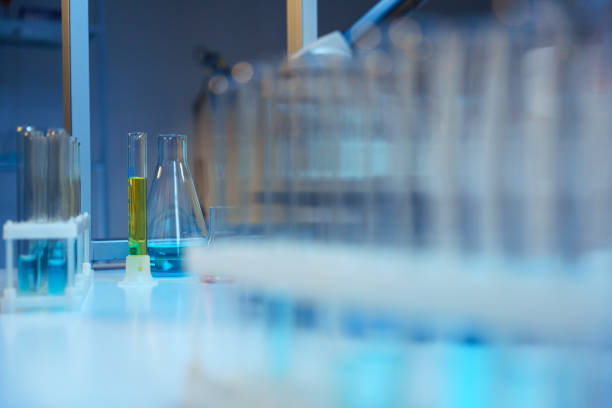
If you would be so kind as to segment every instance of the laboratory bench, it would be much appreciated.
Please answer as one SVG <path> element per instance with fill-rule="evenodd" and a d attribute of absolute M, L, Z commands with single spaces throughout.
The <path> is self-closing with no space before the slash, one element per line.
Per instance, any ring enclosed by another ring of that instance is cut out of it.
<path fill-rule="evenodd" d="M 95 273 L 95 282 L 80 311 L 50 310 L 0 314 L 0 406 L 177 406 L 184 394 L 191 354 L 190 331 L 187 302 L 191 301 L 193 285 L 186 279 L 161 280 L 149 293 L 129 292 L 116 285 L 123 275 L 118 271 Z"/>
<path fill-rule="evenodd" d="M 473 335 L 441 340 L 427 332 L 426 323 L 411 326 L 411 332 L 398 330 L 392 320 L 382 318 L 366 321 L 356 310 L 344 315 L 342 324 L 329 331 L 329 316 L 312 304 L 277 295 L 266 298 L 266 294 L 240 290 L 234 283 L 188 277 L 159 279 L 156 286 L 124 288 L 117 285 L 123 276 L 122 271 L 95 272 L 94 285 L 79 311 L 56 310 L 0 313 L 0 406 L 170 407 L 175 406 L 281 406 L 297 398 L 294 406 L 506 406 L 510 407 L 581 406 L 586 401 L 594 402 L 589 406 L 602 406 L 612 400 L 612 353 L 610 348 L 584 349 L 563 345 L 543 345 L 524 339 L 515 343 L 489 344 L 486 338 Z M 367 337 L 373 330 L 387 335 Z"/>

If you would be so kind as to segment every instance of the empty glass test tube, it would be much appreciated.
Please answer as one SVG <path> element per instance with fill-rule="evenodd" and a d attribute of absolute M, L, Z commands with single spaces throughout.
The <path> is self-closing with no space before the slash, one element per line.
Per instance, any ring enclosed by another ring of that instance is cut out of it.
<path fill-rule="evenodd" d="M 128 239 L 129 255 L 147 255 L 147 166 L 147 156 L 146 133 L 140 132 L 128 133 Z"/>

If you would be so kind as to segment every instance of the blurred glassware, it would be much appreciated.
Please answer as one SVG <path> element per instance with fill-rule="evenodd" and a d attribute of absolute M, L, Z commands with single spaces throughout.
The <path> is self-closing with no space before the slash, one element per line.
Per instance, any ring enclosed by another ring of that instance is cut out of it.
<path fill-rule="evenodd" d="M 249 305 L 270 305 L 270 319 L 260 310 L 249 310 L 249 317 L 260 313 L 260 324 L 253 329 L 237 318 L 234 339 L 221 330 L 204 329 L 213 338 L 204 351 L 217 356 L 220 345 L 229 348 L 234 370 L 252 377 L 222 384 L 236 387 L 236 394 L 250 386 L 265 394 L 302 402 L 307 406 L 367 406 L 532 405 L 605 406 L 612 398 L 604 391 L 594 398 L 591 390 L 611 380 L 611 371 L 594 362 L 608 352 L 612 253 L 612 226 L 609 208 L 612 201 L 612 123 L 608 115 L 612 105 L 612 34 L 607 26 L 592 25 L 587 32 L 574 29 L 564 14 L 537 1 L 539 16 L 512 30 L 493 21 L 459 26 L 408 21 L 380 29 L 380 44 L 362 47 L 354 60 L 309 68 L 274 62 L 254 65 L 254 76 L 247 84 L 231 83 L 208 110 L 202 134 L 208 148 L 195 152 L 204 156 L 203 185 L 214 187 L 212 205 L 232 206 L 228 229 L 247 223 L 260 226 L 270 240 L 250 243 L 227 240 L 231 245 L 193 251 L 190 270 L 211 281 L 232 279 L 238 298 Z M 321 322 L 332 327 L 310 337 L 298 335 L 284 299 L 309 301 L 317 306 Z M 308 403 L 297 390 L 316 397 L 341 393 L 338 403 Z M 492 380 L 482 388 L 468 385 L 476 378 Z M 355 388 L 369 394 L 355 402 Z M 220 369 L 212 380 L 228 380 Z M 339 320 L 348 330 L 335 328 Z M 440 350 L 445 343 L 453 353 Z"/>
<path fill-rule="evenodd" d="M 597 25 L 589 33 L 572 31 L 564 14 L 549 12 L 546 19 L 533 20 L 527 27 L 511 29 L 489 20 L 466 27 L 401 20 L 380 29 L 382 39 L 375 49 L 360 49 L 353 60 L 340 59 L 313 67 L 295 66 L 289 62 L 252 64 L 254 75 L 245 83 L 233 81 L 202 111 L 195 152 L 197 185 L 203 189 L 209 207 L 238 207 L 236 223 L 260 228 L 263 233 L 277 237 L 438 250 L 468 254 L 508 255 L 522 257 L 561 256 L 574 257 L 588 249 L 606 248 L 610 243 L 608 223 L 595 221 L 596 213 L 583 205 L 596 205 L 599 219 L 608 189 L 605 160 L 589 160 L 598 150 L 607 152 L 606 123 L 602 113 L 610 103 L 609 69 L 612 37 Z M 587 172 L 602 174 L 601 180 L 594 180 Z"/>
<path fill-rule="evenodd" d="M 224 206 L 209 207 L 209 233 L 208 246 L 213 246 L 222 245 L 237 240 L 260 238 L 262 235 L 262 229 L 256 225 L 249 223 L 244 212 L 244 208 Z"/>
<path fill-rule="evenodd" d="M 230 212 L 235 211 L 236 207 L 219 206 L 209 208 L 209 236 L 208 242 L 209 246 L 215 245 L 215 241 L 218 239 L 224 240 L 226 238 L 234 237 L 239 235 L 239 229 L 238 224 L 230 222 L 229 218 Z"/>
<path fill-rule="evenodd" d="M 182 260 L 184 248 L 190 246 L 206 244 L 207 231 L 203 215 L 195 190 L 191 173 L 188 165 L 187 148 L 187 135 L 163 134 L 158 136 L 158 160 L 152 185 L 148 200 L 148 238 L 147 251 L 151 259 L 151 271 L 154 276 L 173 276 L 182 274 Z"/>

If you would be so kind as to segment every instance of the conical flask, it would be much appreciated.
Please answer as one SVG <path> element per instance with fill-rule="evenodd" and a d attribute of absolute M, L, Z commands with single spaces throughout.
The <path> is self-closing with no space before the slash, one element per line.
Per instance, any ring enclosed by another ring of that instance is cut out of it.
<path fill-rule="evenodd" d="M 207 233 L 202 211 L 197 197 L 191 173 L 188 165 L 187 150 L 187 135 L 164 134 L 158 136 L 158 160 L 148 200 L 148 238 L 147 251 L 151 259 L 151 271 L 154 276 L 170 276 L 181 275 L 184 271 L 182 267 L 182 260 L 186 246 L 205 245 Z"/>

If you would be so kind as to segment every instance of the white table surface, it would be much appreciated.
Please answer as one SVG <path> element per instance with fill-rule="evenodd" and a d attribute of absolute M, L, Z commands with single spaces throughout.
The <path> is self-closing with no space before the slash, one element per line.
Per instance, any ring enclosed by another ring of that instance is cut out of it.
<path fill-rule="evenodd" d="M 0 314 L 0 407 L 25 406 L 102 406 L 106 407 L 131 406 L 167 407 L 181 404 L 192 350 L 190 344 L 192 304 L 198 284 L 188 279 L 163 279 L 151 290 L 149 303 L 146 294 L 129 293 L 116 285 L 122 274 L 115 273 L 96 273 L 94 285 L 81 310 L 77 312 L 54 311 Z"/>
<path fill-rule="evenodd" d="M 485 406 L 557 407 L 561 400 L 567 406 L 599 406 L 612 400 L 612 353 L 610 349 L 587 350 L 526 344 L 493 346 L 437 341 L 419 341 L 381 349 L 376 342 L 361 346 L 316 335 L 306 330 L 289 332 L 284 327 L 260 330 L 242 320 L 235 326 L 225 323 L 232 312 L 232 284 L 204 284 L 192 278 L 158 280 L 158 285 L 150 290 L 125 290 L 116 285 L 123 275 L 116 272 L 96 273 L 93 287 L 81 310 L 73 312 L 57 311 L 0 314 L 0 407 L 107 407 L 246 406 L 269 406 L 269 395 L 280 401 L 296 401 L 293 395 L 274 392 L 293 379 L 318 386 L 346 381 L 352 393 L 352 381 L 363 381 L 386 367 L 378 363 L 393 354 L 404 365 L 400 390 L 411 406 L 473 406 L 474 402 L 486 401 Z M 361 369 L 365 377 L 353 376 L 350 370 Z M 373 366 L 361 364 L 383 356 Z M 238 388 L 236 384 L 248 384 L 247 390 Z"/>

